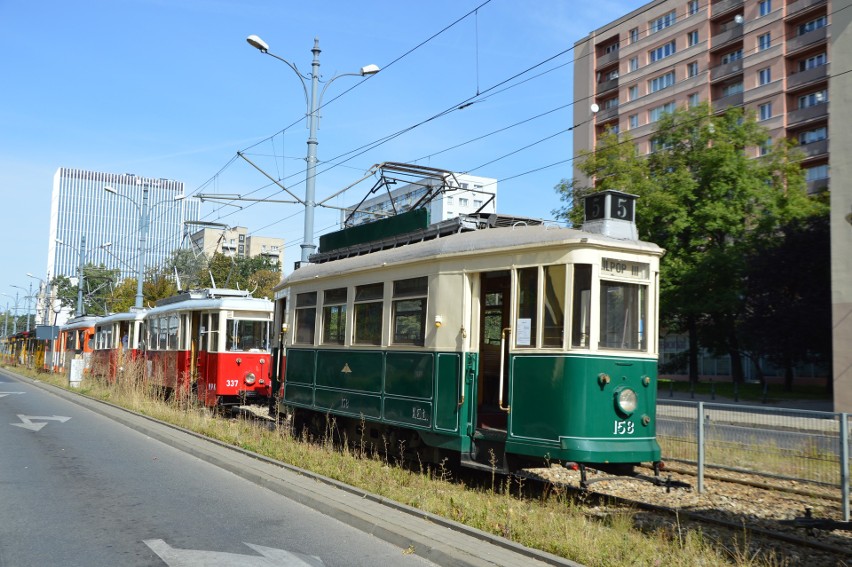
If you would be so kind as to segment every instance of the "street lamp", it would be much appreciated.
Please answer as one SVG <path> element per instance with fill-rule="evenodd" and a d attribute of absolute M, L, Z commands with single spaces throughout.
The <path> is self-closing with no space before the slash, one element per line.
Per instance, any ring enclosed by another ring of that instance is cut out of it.
<path fill-rule="evenodd" d="M 29 331 L 31 327 L 30 324 L 31 320 L 30 313 L 30 305 L 32 297 L 32 283 L 30 282 L 28 295 L 24 296 L 27 301 L 27 323 L 26 330 Z M 26 288 L 19 286 L 10 284 L 10 286 L 21 290 L 27 292 Z"/>
<path fill-rule="evenodd" d="M 26 275 L 31 278 L 39 281 L 39 295 L 42 296 L 42 285 L 44 290 L 43 294 L 44 300 L 43 324 L 46 325 L 49 323 L 49 297 L 50 293 L 49 278 L 49 272 L 48 275 L 47 280 L 43 280 L 35 276 L 31 273 L 27 272 Z M 36 309 L 36 314 L 38 314 L 39 309 Z"/>
<path fill-rule="evenodd" d="M 380 68 L 373 64 L 362 67 L 358 73 L 345 73 L 334 76 L 324 85 L 321 92 L 317 95 L 319 80 L 320 52 L 318 37 L 314 40 L 312 68 L 310 75 L 303 75 L 293 63 L 268 51 L 269 47 L 258 35 L 250 35 L 245 39 L 248 43 L 263 53 L 271 56 L 287 64 L 296 74 L 302 84 L 307 105 L 309 136 L 307 142 L 307 157 L 304 232 L 301 257 L 301 264 L 308 264 L 311 253 L 316 249 L 313 239 L 314 214 L 315 202 L 315 181 L 317 157 L 317 148 L 318 110 L 322 103 L 322 99 L 327 89 L 334 80 L 343 76 L 370 76 L 379 72 Z M 311 81 L 310 97 L 308 93 L 307 80 Z"/>
<path fill-rule="evenodd" d="M 128 200 L 136 207 L 140 214 L 139 225 L 139 253 L 137 263 L 137 291 L 135 301 L 135 308 L 143 308 L 143 286 L 145 253 L 147 252 L 147 235 L 149 226 L 148 211 L 148 198 L 150 183 L 142 183 L 143 195 L 141 207 L 133 198 L 122 194 L 109 185 L 102 188 L 107 192 Z M 179 201 L 185 198 L 184 193 L 173 197 L 171 201 Z M 167 200 L 158 202 L 151 206 L 152 210 L 156 206 L 170 201 Z"/>
<path fill-rule="evenodd" d="M 84 270 L 86 250 L 86 236 L 81 234 L 80 245 L 79 249 L 78 249 L 60 239 L 55 239 L 56 244 L 67 246 L 73 250 L 77 251 L 79 255 L 78 264 L 78 286 L 77 301 L 76 316 L 83 316 L 83 292 Z M 95 249 L 103 248 L 111 246 L 111 242 L 107 242 Z"/>
<path fill-rule="evenodd" d="M 13 318 L 13 335 L 17 333 L 17 322 L 18 314 L 19 306 L 18 308 L 19 300 L 19 295 L 17 291 L 14 296 L 15 304 L 14 302 L 15 307 L 14 308 L 15 314 Z M 0 293 L 2 295 L 11 298 L 13 297 L 9 294 L 5 293 Z M 8 301 L 7 303 L 7 313 L 8 311 Z"/>

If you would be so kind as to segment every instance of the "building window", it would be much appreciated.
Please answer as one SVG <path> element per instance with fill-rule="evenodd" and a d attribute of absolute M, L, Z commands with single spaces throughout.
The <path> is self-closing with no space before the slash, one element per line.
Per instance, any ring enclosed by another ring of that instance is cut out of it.
<path fill-rule="evenodd" d="M 821 53 L 816 55 L 809 57 L 799 62 L 799 72 L 803 71 L 821 66 L 826 64 L 826 53 Z"/>
<path fill-rule="evenodd" d="M 638 70 L 639 66 L 639 62 L 638 57 L 634 57 L 629 60 L 629 70 L 630 72 Z"/>
<path fill-rule="evenodd" d="M 798 35 L 802 35 L 811 31 L 822 28 L 828 25 L 827 16 L 823 16 L 798 26 Z"/>
<path fill-rule="evenodd" d="M 245 235 L 241 234 L 239 236 L 239 242 L 245 242 Z"/>
<path fill-rule="evenodd" d="M 618 42 L 616 42 L 606 46 L 604 50 L 606 55 L 607 54 L 614 53 L 618 51 L 619 50 L 619 46 Z"/>
<path fill-rule="evenodd" d="M 767 84 L 771 82 L 771 69 L 768 67 L 758 71 L 758 84 L 763 85 Z"/>
<path fill-rule="evenodd" d="M 772 117 L 772 103 L 770 102 L 768 103 L 762 104 L 758 106 L 759 114 L 759 120 L 762 121 L 767 120 Z"/>
<path fill-rule="evenodd" d="M 698 75 L 698 62 L 691 62 L 687 64 L 687 77 L 693 77 Z"/>
<path fill-rule="evenodd" d="M 383 303 L 384 283 L 377 283 L 368 285 L 356 286 L 355 291 L 354 316 L 354 344 L 380 345 L 383 313 Z"/>
<path fill-rule="evenodd" d="M 447 196 L 446 199 L 446 204 L 449 205 L 453 205 L 453 197 L 451 196 Z"/>
<path fill-rule="evenodd" d="M 317 292 L 309 292 L 305 293 L 297 294 L 296 299 L 295 313 L 296 323 L 296 334 L 293 342 L 300 344 L 313 344 L 314 340 L 317 296 Z"/>
<path fill-rule="evenodd" d="M 347 288 L 338 288 L 325 291 L 323 305 L 323 343 L 340 345 L 344 344 L 346 327 L 346 314 Z"/>
<path fill-rule="evenodd" d="M 603 103 L 603 108 L 605 109 L 609 109 L 618 107 L 619 99 L 616 97 L 605 100 Z M 463 204 L 461 198 L 460 200 L 460 205 Z"/>
<path fill-rule="evenodd" d="M 699 103 L 699 94 L 697 93 L 691 93 L 688 97 L 688 101 L 687 103 L 690 108 L 697 106 Z"/>
<path fill-rule="evenodd" d="M 763 34 L 758 37 L 758 50 L 760 51 L 768 49 L 771 45 L 771 34 L 767 32 L 767 33 Z"/>
<path fill-rule="evenodd" d="M 474 200 L 473 202 L 473 206 L 478 209 L 483 206 L 483 201 L 481 200 Z"/>
<path fill-rule="evenodd" d="M 772 9 L 771 4 L 771 0 L 762 0 L 758 3 L 759 9 L 759 15 L 764 16 L 768 15 Z"/>
<path fill-rule="evenodd" d="M 738 82 L 736 83 L 731 83 L 724 86 L 721 91 L 721 96 L 724 97 L 736 94 L 743 93 L 743 82 Z"/>
<path fill-rule="evenodd" d="M 648 89 L 649 93 L 653 93 L 671 86 L 675 84 L 675 71 L 670 72 L 655 78 L 648 81 Z"/>
<path fill-rule="evenodd" d="M 639 29 L 637 28 L 632 28 L 629 32 L 630 42 L 633 43 L 637 42 L 639 39 Z"/>
<path fill-rule="evenodd" d="M 818 128 L 799 133 L 798 138 L 799 144 L 802 145 L 813 143 L 825 140 L 828 136 L 827 131 L 827 127 L 823 126 Z"/>
<path fill-rule="evenodd" d="M 687 40 L 688 46 L 693 46 L 699 43 L 699 34 L 697 30 L 695 30 L 690 32 L 687 35 Z"/>
<path fill-rule="evenodd" d="M 675 108 L 675 102 L 669 102 L 648 111 L 648 122 L 652 123 L 657 121 L 665 114 L 674 112 Z"/>
<path fill-rule="evenodd" d="M 466 198 L 459 198 L 459 206 L 463 207 L 467 207 L 468 205 L 469 200 Z"/>
<path fill-rule="evenodd" d="M 699 0 L 690 0 L 688 3 L 688 13 L 690 16 L 696 14 L 699 10 Z"/>
<path fill-rule="evenodd" d="M 763 156 L 768 155 L 771 150 L 772 144 L 772 137 L 768 137 L 759 147 L 759 156 Z"/>
<path fill-rule="evenodd" d="M 419 346 L 423 346 L 425 337 L 426 312 L 428 289 L 428 281 L 426 276 L 410 279 L 395 281 L 393 285 L 393 307 L 392 316 L 393 344 L 407 344 Z"/>
<path fill-rule="evenodd" d="M 676 48 L 675 41 L 673 40 L 650 51 L 649 54 L 649 59 L 651 63 L 652 63 L 672 55 L 676 52 Z"/>
<path fill-rule="evenodd" d="M 742 49 L 738 49 L 738 50 L 727 53 L 721 57 L 721 64 L 725 64 L 730 63 L 734 61 L 742 59 Z"/>
<path fill-rule="evenodd" d="M 634 85 L 628 88 L 628 100 L 632 101 L 638 99 L 638 85 Z"/>
<path fill-rule="evenodd" d="M 829 166 L 825 164 L 815 166 L 813 167 L 805 168 L 805 177 L 807 182 L 817 181 L 820 180 L 824 180 L 829 178 Z"/>
<path fill-rule="evenodd" d="M 811 93 L 799 97 L 798 102 L 798 108 L 802 109 L 822 104 L 828 101 L 828 90 L 823 90 Z"/>
<path fill-rule="evenodd" d="M 639 124 L 639 118 L 638 114 L 634 114 L 629 116 L 629 128 L 632 129 L 638 128 Z"/>
<path fill-rule="evenodd" d="M 654 20 L 652 20 L 649 26 L 649 33 L 655 33 L 675 24 L 676 22 L 676 11 L 672 9 L 672 11 Z"/>

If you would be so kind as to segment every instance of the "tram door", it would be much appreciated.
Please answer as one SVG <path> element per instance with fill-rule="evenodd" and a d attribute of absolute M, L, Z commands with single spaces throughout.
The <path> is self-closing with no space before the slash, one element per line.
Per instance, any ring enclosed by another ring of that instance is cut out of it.
<path fill-rule="evenodd" d="M 191 339 L 190 352 L 190 378 L 191 384 L 197 384 L 200 363 L 199 352 L 199 347 L 202 343 L 201 326 L 201 313 L 197 311 L 193 311 L 191 317 L 191 328 L 190 335 Z M 201 396 L 205 393 L 199 393 Z"/>
<path fill-rule="evenodd" d="M 493 272 L 484 272 L 480 274 L 479 367 L 476 398 L 477 402 L 476 429 L 487 429 L 506 430 L 507 413 L 499 408 L 499 396 L 501 364 L 501 337 L 503 330 L 510 326 L 511 288 L 511 278 L 509 270 Z M 508 368 L 504 368 L 503 391 L 503 403 L 508 404 Z M 505 367 L 508 367 L 508 352 L 504 352 Z M 508 336 L 504 348 L 508 351 L 509 345 Z"/>

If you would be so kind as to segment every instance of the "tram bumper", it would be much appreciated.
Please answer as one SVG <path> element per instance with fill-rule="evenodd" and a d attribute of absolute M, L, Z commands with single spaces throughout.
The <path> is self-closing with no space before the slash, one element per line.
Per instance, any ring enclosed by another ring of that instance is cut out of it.
<path fill-rule="evenodd" d="M 626 439 L 597 439 L 566 437 L 560 437 L 561 459 L 569 461 L 592 463 L 627 463 L 656 462 L 660 460 L 662 450 L 654 437 Z"/>

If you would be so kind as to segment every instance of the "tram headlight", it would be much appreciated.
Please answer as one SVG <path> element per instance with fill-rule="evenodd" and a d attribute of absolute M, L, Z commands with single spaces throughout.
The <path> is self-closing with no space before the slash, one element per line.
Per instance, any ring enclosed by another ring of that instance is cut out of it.
<path fill-rule="evenodd" d="M 244 380 L 246 384 L 250 386 L 254 384 L 256 380 L 256 377 L 254 373 L 248 372 L 245 376 Z"/>
<path fill-rule="evenodd" d="M 637 395 L 635 391 L 629 388 L 625 387 L 623 388 L 619 388 L 615 393 L 615 401 L 616 407 L 620 412 L 626 416 L 630 416 L 636 409 L 637 405 Z"/>

